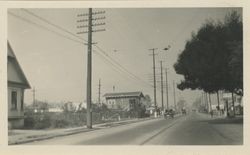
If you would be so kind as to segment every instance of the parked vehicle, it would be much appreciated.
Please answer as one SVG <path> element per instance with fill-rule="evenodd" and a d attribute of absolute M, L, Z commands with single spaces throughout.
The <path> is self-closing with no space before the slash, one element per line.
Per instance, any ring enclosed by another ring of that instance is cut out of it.
<path fill-rule="evenodd" d="M 187 111 L 186 113 L 186 109 L 182 109 L 182 114 L 185 115 L 186 115 Z"/>
<path fill-rule="evenodd" d="M 170 118 L 174 118 L 174 112 L 171 108 L 170 110 L 165 110 L 164 117 L 166 119 Z"/>

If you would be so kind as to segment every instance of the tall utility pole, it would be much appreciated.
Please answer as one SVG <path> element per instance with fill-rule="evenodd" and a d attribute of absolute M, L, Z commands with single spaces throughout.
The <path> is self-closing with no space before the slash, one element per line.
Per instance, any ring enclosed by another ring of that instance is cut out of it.
<path fill-rule="evenodd" d="M 95 32 L 105 31 L 105 29 L 93 30 L 92 27 L 95 26 L 101 26 L 106 24 L 104 23 L 93 23 L 93 21 L 97 21 L 100 20 L 105 19 L 105 17 L 93 18 L 91 17 L 94 15 L 101 14 L 105 13 L 105 11 L 93 12 L 92 14 L 92 8 L 89 8 L 88 13 L 89 14 L 81 14 L 77 16 L 79 17 L 84 16 L 88 16 L 88 19 L 79 20 L 76 22 L 88 22 L 88 25 L 85 25 L 77 26 L 77 28 L 86 28 L 87 26 L 88 30 L 86 31 L 80 32 L 77 34 L 88 33 L 88 41 L 87 46 L 88 44 L 87 69 L 87 94 L 86 92 L 87 100 L 87 128 L 92 128 L 92 110 L 91 106 L 92 98 L 92 43 L 92 33 Z"/>
<path fill-rule="evenodd" d="M 154 79 L 153 77 L 154 83 L 154 99 L 155 113 L 155 117 L 157 117 L 157 110 L 156 95 L 156 84 L 155 69 L 155 50 L 158 48 L 151 48 L 153 49 L 148 49 L 152 51 L 153 59 L 153 73 Z"/>
<path fill-rule="evenodd" d="M 161 73 L 161 92 L 162 106 L 162 111 L 164 111 L 164 104 L 163 91 L 163 79 L 162 66 L 162 61 L 160 61 Z"/>
<path fill-rule="evenodd" d="M 88 25 L 88 53 L 87 70 L 87 128 L 92 128 L 92 117 L 91 100 L 92 94 L 91 90 L 92 78 L 92 8 L 89 8 Z"/>
<path fill-rule="evenodd" d="M 168 82 L 167 69 L 165 70 L 166 74 L 166 93 L 167 107 L 167 111 L 169 109 L 169 105 L 168 92 Z"/>
<path fill-rule="evenodd" d="M 101 102 L 100 98 L 101 94 L 101 79 L 99 79 L 98 92 L 98 100 L 99 106 L 101 106 Z"/>
<path fill-rule="evenodd" d="M 176 107 L 176 100 L 175 87 L 175 81 L 173 81 L 173 88 L 174 98 L 174 102 L 175 112 L 177 110 Z"/>
<path fill-rule="evenodd" d="M 167 111 L 169 109 L 169 105 L 168 92 L 168 82 L 167 71 L 167 67 L 165 71 L 166 73 L 166 93 L 167 107 Z M 162 50 L 168 51 L 171 47 L 169 44 L 168 47 L 167 47 Z"/>
<path fill-rule="evenodd" d="M 36 91 L 35 86 L 32 91 L 33 93 L 33 106 L 37 105 L 35 103 L 35 95 Z"/>

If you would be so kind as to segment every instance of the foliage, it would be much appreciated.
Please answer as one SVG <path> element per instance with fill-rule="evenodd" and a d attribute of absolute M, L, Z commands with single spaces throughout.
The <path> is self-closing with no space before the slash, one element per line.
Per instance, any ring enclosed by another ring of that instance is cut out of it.
<path fill-rule="evenodd" d="M 143 103 L 146 107 L 150 107 L 152 102 L 150 96 L 147 94 L 146 94 L 143 99 Z"/>
<path fill-rule="evenodd" d="M 42 129 L 49 128 L 51 124 L 51 117 L 47 114 L 35 113 L 31 112 L 27 112 L 25 113 L 24 122 L 24 127 L 28 129 Z"/>
<path fill-rule="evenodd" d="M 59 128 L 76 127 L 85 125 L 86 121 L 86 109 L 82 108 L 80 110 L 76 110 L 72 107 L 70 103 L 68 104 L 64 104 L 64 111 L 62 112 L 55 112 L 41 111 L 35 112 L 33 108 L 29 108 L 31 107 L 25 109 L 24 120 L 24 128 L 27 129 L 40 129 L 55 128 Z M 130 111 L 113 110 L 106 108 L 108 107 L 104 104 L 101 106 L 95 105 L 97 104 L 92 104 L 92 120 L 93 124 L 103 123 L 105 122 L 116 121 L 118 120 L 118 116 L 120 116 L 120 118 L 134 118 L 145 117 L 145 112 L 146 110 L 144 105 L 143 104 L 136 106 L 136 108 Z"/>
<path fill-rule="evenodd" d="M 178 101 L 177 104 L 177 108 L 180 110 L 184 108 L 186 103 L 186 101 L 182 99 Z"/>
<path fill-rule="evenodd" d="M 196 89 L 201 89 L 206 92 L 213 93 L 219 90 L 236 91 L 243 90 L 243 81 L 242 79 L 243 75 L 242 70 L 243 66 L 242 59 L 242 22 L 239 15 L 235 12 L 232 12 L 225 17 L 224 23 L 218 22 L 208 21 L 200 28 L 196 34 L 193 33 L 191 39 L 186 42 L 185 48 L 179 56 L 177 61 L 174 66 L 176 73 L 184 76 L 184 80 L 179 84 L 178 83 L 178 88 L 182 90 L 187 88 Z"/>

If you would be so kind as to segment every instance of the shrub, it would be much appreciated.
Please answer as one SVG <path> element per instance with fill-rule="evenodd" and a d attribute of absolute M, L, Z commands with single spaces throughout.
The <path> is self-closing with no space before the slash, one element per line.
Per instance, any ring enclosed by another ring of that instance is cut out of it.
<path fill-rule="evenodd" d="M 29 129 L 30 129 L 34 128 L 35 122 L 34 118 L 29 116 L 30 117 L 25 117 L 24 120 L 24 128 Z"/>
<path fill-rule="evenodd" d="M 52 126 L 53 124 L 53 128 L 62 128 L 66 127 L 70 125 L 70 122 L 63 119 L 56 119 L 55 121 L 54 119 Z"/>
<path fill-rule="evenodd" d="M 36 117 L 36 122 L 34 126 L 35 129 L 45 129 L 50 127 L 51 123 L 51 119 L 49 115 L 48 114 L 44 114 L 44 115 L 39 116 L 41 117 Z"/>

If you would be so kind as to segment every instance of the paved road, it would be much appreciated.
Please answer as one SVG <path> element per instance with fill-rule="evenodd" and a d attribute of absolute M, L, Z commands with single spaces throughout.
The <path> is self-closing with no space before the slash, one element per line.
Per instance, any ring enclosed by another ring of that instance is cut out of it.
<path fill-rule="evenodd" d="M 94 145 L 217 145 L 224 144 L 228 145 L 233 144 L 243 144 L 243 127 L 241 123 L 236 124 L 228 122 L 215 120 L 211 120 L 207 115 L 196 113 L 192 113 L 185 116 L 181 116 L 173 119 L 166 120 L 162 118 L 141 122 L 108 128 L 87 132 L 77 134 L 68 136 L 60 137 L 55 138 L 31 143 L 27 143 L 27 145 Z"/>

